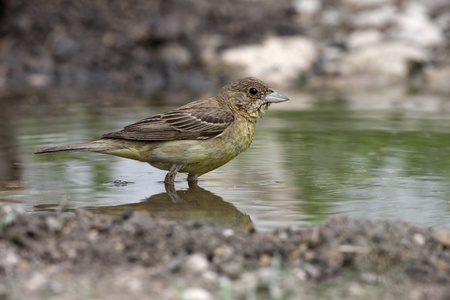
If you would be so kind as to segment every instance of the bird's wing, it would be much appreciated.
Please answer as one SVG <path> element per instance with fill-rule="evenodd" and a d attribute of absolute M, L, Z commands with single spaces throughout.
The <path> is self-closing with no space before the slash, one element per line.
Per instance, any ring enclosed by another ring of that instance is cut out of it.
<path fill-rule="evenodd" d="M 121 131 L 104 134 L 101 138 L 118 138 L 130 140 L 164 141 L 179 140 L 209 139 L 219 135 L 233 122 L 234 118 L 233 113 L 223 110 L 215 108 L 211 110 L 179 109 L 165 113 L 160 114 L 147 118 L 125 127 Z"/>

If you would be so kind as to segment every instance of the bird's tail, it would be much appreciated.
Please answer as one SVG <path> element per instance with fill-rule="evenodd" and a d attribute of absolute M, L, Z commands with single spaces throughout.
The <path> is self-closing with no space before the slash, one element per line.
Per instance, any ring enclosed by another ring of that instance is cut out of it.
<path fill-rule="evenodd" d="M 115 140 L 111 139 L 102 139 L 96 141 L 85 143 L 81 143 L 65 145 L 45 148 L 36 150 L 34 154 L 50 153 L 61 152 L 68 152 L 72 151 L 81 152 L 101 152 L 123 148 L 127 148 L 119 143 L 115 142 Z"/>

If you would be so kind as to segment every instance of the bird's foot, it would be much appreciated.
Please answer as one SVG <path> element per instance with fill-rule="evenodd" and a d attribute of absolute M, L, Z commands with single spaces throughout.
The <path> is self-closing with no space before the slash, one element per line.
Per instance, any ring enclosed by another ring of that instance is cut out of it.
<path fill-rule="evenodd" d="M 193 188 L 198 186 L 198 175 L 194 174 L 189 174 L 187 178 L 189 188 Z"/>
<path fill-rule="evenodd" d="M 172 165 L 171 166 L 169 172 L 166 174 L 164 182 L 165 184 L 172 185 L 174 184 L 177 173 L 184 165 L 182 164 L 174 164 Z"/>

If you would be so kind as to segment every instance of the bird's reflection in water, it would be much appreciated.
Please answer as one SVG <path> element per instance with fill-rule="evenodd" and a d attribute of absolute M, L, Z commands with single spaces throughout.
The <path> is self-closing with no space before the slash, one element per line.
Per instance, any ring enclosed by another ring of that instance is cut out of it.
<path fill-rule="evenodd" d="M 253 223 L 248 215 L 240 211 L 232 204 L 223 200 L 222 198 L 209 191 L 202 188 L 195 184 L 191 184 L 187 190 L 176 190 L 174 185 L 165 185 L 166 192 L 153 195 L 138 203 L 134 203 L 112 206 L 87 207 L 85 208 L 97 213 L 104 214 L 119 215 L 123 214 L 125 210 L 142 211 L 148 212 L 152 217 L 185 222 L 193 222 L 210 223 L 227 227 L 248 229 L 253 228 Z M 49 210 L 49 207 L 39 207 L 35 207 L 35 210 Z"/>

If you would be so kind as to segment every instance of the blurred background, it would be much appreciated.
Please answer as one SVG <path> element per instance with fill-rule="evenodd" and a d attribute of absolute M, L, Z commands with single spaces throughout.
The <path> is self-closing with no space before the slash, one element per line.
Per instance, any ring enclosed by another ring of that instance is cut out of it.
<path fill-rule="evenodd" d="M 100 1 L 38 0 L 34 1 L 0 0 L 0 91 L 21 91 L 25 88 L 79 88 L 123 91 L 148 95 L 158 92 L 200 91 L 226 83 L 232 78 L 250 74 L 277 85 L 290 86 L 324 87 L 336 89 L 357 89 L 378 88 L 402 84 L 414 91 L 421 90 L 450 93 L 450 3 L 446 0 L 279 0 L 216 1 L 204 0 L 122 0 Z"/>
<path fill-rule="evenodd" d="M 145 205 L 153 213 L 185 220 L 183 214 L 210 216 L 220 220 L 216 207 L 235 212 L 234 223 L 240 220 L 247 226 L 252 221 L 259 228 L 319 223 L 334 215 L 343 214 L 362 217 L 401 219 L 439 227 L 450 227 L 450 31 L 450 2 L 446 0 L 172 0 L 111 0 L 107 1 L 33 0 L 0 0 L 0 203 L 16 204 L 31 212 L 80 207 L 113 211 Z M 117 130 L 127 124 L 196 99 L 212 95 L 224 84 L 243 76 L 256 76 L 290 97 L 291 101 L 272 106 L 258 126 L 252 147 L 227 165 L 201 177 L 202 190 L 190 191 L 181 176 L 177 182 L 178 194 L 166 194 L 162 182 L 165 173 L 136 162 L 94 154 L 30 155 L 35 149 L 46 146 L 94 140 L 101 134 Z M 193 205 L 165 206 L 161 203 L 179 202 L 180 196 Z"/>

